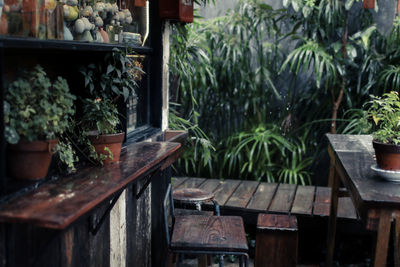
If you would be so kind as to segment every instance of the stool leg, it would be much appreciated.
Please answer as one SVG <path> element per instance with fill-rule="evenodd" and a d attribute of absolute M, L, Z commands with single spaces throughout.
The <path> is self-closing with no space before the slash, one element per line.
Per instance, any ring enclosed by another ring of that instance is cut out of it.
<path fill-rule="evenodd" d="M 249 267 L 249 256 L 246 252 L 245 255 L 245 267 Z"/>
<path fill-rule="evenodd" d="M 223 255 L 219 255 L 219 267 L 223 267 Z"/>
<path fill-rule="evenodd" d="M 195 205 L 197 210 L 200 211 L 201 211 L 201 203 L 199 202 L 198 201 Z"/>
<path fill-rule="evenodd" d="M 239 260 L 239 267 L 243 267 L 243 255 L 240 255 Z"/>

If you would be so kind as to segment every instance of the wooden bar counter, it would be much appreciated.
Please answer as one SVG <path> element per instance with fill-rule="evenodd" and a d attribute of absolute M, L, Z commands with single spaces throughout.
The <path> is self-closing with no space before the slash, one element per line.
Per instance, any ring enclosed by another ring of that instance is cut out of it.
<path fill-rule="evenodd" d="M 87 213 L 103 201 L 119 193 L 129 184 L 140 178 L 144 177 L 167 167 L 176 160 L 179 155 L 181 145 L 177 143 L 165 142 L 141 142 L 129 145 L 122 151 L 120 161 L 105 167 L 87 167 L 70 176 L 46 183 L 30 193 L 18 197 L 0 205 L 0 221 L 10 223 L 28 223 L 39 227 L 55 229 L 64 229 L 83 215 Z"/>

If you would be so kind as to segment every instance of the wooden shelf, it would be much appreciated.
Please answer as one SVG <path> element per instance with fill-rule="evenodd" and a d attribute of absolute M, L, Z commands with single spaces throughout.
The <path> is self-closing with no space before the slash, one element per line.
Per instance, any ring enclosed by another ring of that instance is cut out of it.
<path fill-rule="evenodd" d="M 54 181 L 45 184 L 32 192 L 0 205 L 0 221 L 12 223 L 29 223 L 40 227 L 56 229 L 64 229 L 80 217 L 87 213 L 103 201 L 109 198 L 123 189 L 129 184 L 136 180 L 141 178 L 158 169 L 164 169 L 172 163 L 178 158 L 181 151 L 181 145 L 177 143 L 165 142 L 141 142 L 134 144 L 128 145 L 121 155 L 120 162 L 106 167 L 88 167 L 70 176 Z"/>
<path fill-rule="evenodd" d="M 0 47 L 14 49 L 50 49 L 54 50 L 75 51 L 111 51 L 115 48 L 123 49 L 128 48 L 139 54 L 149 54 L 152 52 L 152 48 L 132 45 L 126 44 L 114 44 L 108 43 L 82 42 L 73 41 L 55 40 L 42 40 L 33 38 L 11 37 L 4 36 L 0 36 Z"/>

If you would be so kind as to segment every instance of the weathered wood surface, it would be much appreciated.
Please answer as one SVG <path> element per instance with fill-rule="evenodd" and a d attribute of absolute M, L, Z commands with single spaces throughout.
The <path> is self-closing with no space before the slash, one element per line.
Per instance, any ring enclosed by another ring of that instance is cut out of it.
<path fill-rule="evenodd" d="M 376 162 L 374 158 L 374 153 L 372 145 L 372 137 L 365 135 L 337 135 L 327 134 L 330 146 L 329 148 L 331 160 L 335 167 L 334 172 L 334 183 L 333 187 L 331 216 L 328 233 L 328 250 L 326 260 L 327 266 L 331 266 L 332 262 L 335 239 L 336 221 L 336 207 L 339 206 L 337 195 L 339 180 L 341 181 L 349 192 L 356 207 L 362 219 L 366 220 L 366 228 L 372 230 L 377 230 L 377 234 L 375 250 L 374 266 L 385 266 L 387 262 L 387 252 L 392 221 L 400 209 L 400 184 L 385 181 L 374 174 L 371 168 Z M 398 246 L 394 245 L 395 250 L 394 255 L 396 262 L 398 259 Z M 396 233 L 398 229 L 395 227 L 392 232 Z M 337 213 L 340 214 L 340 207 Z M 394 240 L 397 239 L 395 235 Z"/>
<path fill-rule="evenodd" d="M 231 195 L 235 190 L 240 183 L 240 181 L 238 180 L 228 180 L 230 179 L 223 181 L 218 188 L 214 192 L 215 197 L 213 198 L 221 205 L 225 205 L 226 201 L 230 198 Z"/>
<path fill-rule="evenodd" d="M 278 184 L 272 183 L 267 183 L 263 182 L 261 183 L 260 183 L 257 189 L 247 207 L 247 209 L 258 210 L 267 210 L 276 191 Z"/>
<path fill-rule="evenodd" d="M 311 215 L 312 213 L 314 198 L 315 187 L 311 186 L 298 186 L 295 198 L 293 204 L 292 208 L 292 212 L 298 214 Z"/>
<path fill-rule="evenodd" d="M 256 245 L 254 262 L 256 267 L 261 266 L 269 266 L 273 267 L 278 266 L 296 266 L 297 261 L 298 235 L 297 221 L 295 216 L 271 214 L 259 214 L 258 217 L 257 224 Z"/>
<path fill-rule="evenodd" d="M 330 212 L 331 194 L 331 188 L 325 187 L 317 187 L 314 205 L 314 212 L 313 210 L 314 215 L 327 216 L 329 216 Z"/>
<path fill-rule="evenodd" d="M 329 216 L 331 189 L 327 187 L 291 185 L 250 181 L 230 180 L 221 181 L 217 179 L 210 179 L 182 177 L 176 177 L 172 179 L 173 190 L 177 187 L 182 188 L 193 185 L 214 194 L 216 199 L 220 206 L 222 211 L 230 210 L 223 214 L 228 214 L 234 209 L 245 214 L 256 214 L 261 212 L 280 213 L 290 213 L 294 215 L 309 216 Z M 357 214 L 350 198 L 339 198 L 338 217 L 346 219 L 357 219 Z M 211 209 L 213 205 L 205 204 L 207 206 Z"/>
<path fill-rule="evenodd" d="M 213 199 L 213 194 L 208 191 L 203 190 L 199 188 L 180 188 L 182 189 L 178 189 L 174 190 L 173 194 L 173 198 L 175 201 L 188 202 L 192 202 L 190 203 L 209 200 Z"/>
<path fill-rule="evenodd" d="M 280 184 L 273 200 L 271 206 L 269 210 L 273 212 L 281 212 L 288 213 L 291 209 L 295 194 L 296 189 L 297 185 L 285 184 Z"/>
<path fill-rule="evenodd" d="M 225 206 L 235 207 L 244 208 L 246 207 L 256 188 L 258 184 L 258 182 L 254 181 L 242 181 L 238 187 L 236 189 L 229 199 L 225 204 Z"/>
<path fill-rule="evenodd" d="M 69 177 L 45 184 L 36 190 L 28 194 L 13 200 L 0 206 L 0 221 L 11 222 L 21 222 L 28 223 L 42 227 L 57 229 L 63 229 L 115 193 L 124 188 L 130 183 L 152 171 L 160 168 L 169 157 L 175 157 L 174 153 L 178 151 L 180 144 L 164 142 L 143 142 L 130 145 L 121 153 L 121 159 L 119 163 L 104 167 L 89 167 Z"/>
<path fill-rule="evenodd" d="M 298 230 L 297 225 L 297 221 L 295 216 L 284 215 L 280 214 L 259 214 L 258 216 L 257 225 L 257 229 L 260 230 L 275 230 L 277 229 L 282 230 L 286 230 L 291 231 Z"/>
<path fill-rule="evenodd" d="M 356 206 L 363 212 L 370 208 L 379 207 L 393 208 L 400 209 L 400 184 L 388 182 L 376 176 L 371 169 L 371 165 L 376 164 L 373 156 L 372 137 L 367 135 L 332 135 L 328 134 L 327 136 L 336 156 L 339 161 L 336 167 L 345 183 L 347 188 L 350 192 L 356 202 Z M 347 179 L 343 179 L 344 175 Z"/>
<path fill-rule="evenodd" d="M 222 250 L 227 251 L 242 251 L 244 252 L 248 250 L 247 242 L 244 230 L 244 226 L 242 218 L 237 216 L 202 216 L 176 216 L 175 221 L 173 234 L 171 240 L 171 247 L 174 249 L 197 250 L 213 250 L 218 251 Z"/>

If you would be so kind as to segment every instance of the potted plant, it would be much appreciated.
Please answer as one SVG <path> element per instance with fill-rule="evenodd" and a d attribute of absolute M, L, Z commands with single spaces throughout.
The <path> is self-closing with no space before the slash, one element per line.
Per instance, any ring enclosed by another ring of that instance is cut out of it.
<path fill-rule="evenodd" d="M 113 101 L 108 99 L 95 98 L 97 99 L 83 99 L 83 116 L 81 120 L 82 127 L 90 143 L 92 152 L 96 152 L 90 155 L 91 158 L 96 160 L 101 163 L 106 164 L 119 161 L 120 153 L 125 134 L 118 129 L 120 121 L 117 107 Z"/>
<path fill-rule="evenodd" d="M 367 116 L 368 120 L 372 122 L 373 138 L 373 146 L 376 154 L 377 164 L 379 168 L 385 170 L 400 171 L 400 102 L 399 93 L 392 90 L 391 92 L 383 94 L 383 97 L 371 96 L 372 100 L 368 103 Z"/>
<path fill-rule="evenodd" d="M 133 64 L 132 59 L 128 58 L 120 50 L 114 50 L 113 53 L 106 55 L 104 64 L 91 64 L 80 71 L 85 76 L 85 87 L 89 89 L 88 96 L 82 100 L 83 106 L 83 115 L 80 124 L 90 142 L 92 149 L 96 154 L 91 153 L 91 157 L 103 164 L 107 164 L 118 161 L 122 144 L 125 134 L 121 131 L 119 115 L 117 107 L 117 103 L 122 98 L 123 102 L 127 100 L 129 96 L 136 96 L 135 89 L 137 86 L 137 71 L 143 73 L 141 69 Z"/>
<path fill-rule="evenodd" d="M 19 179 L 39 179 L 46 176 L 51 160 L 53 149 L 58 142 L 57 136 L 62 133 L 68 127 L 70 118 L 75 113 L 73 101 L 77 98 L 70 93 L 68 84 L 66 80 L 59 77 L 52 83 L 41 66 L 37 65 L 30 71 L 26 71 L 6 88 L 4 105 L 5 117 L 5 138 L 8 143 L 7 150 L 7 169 L 10 176 Z"/>

